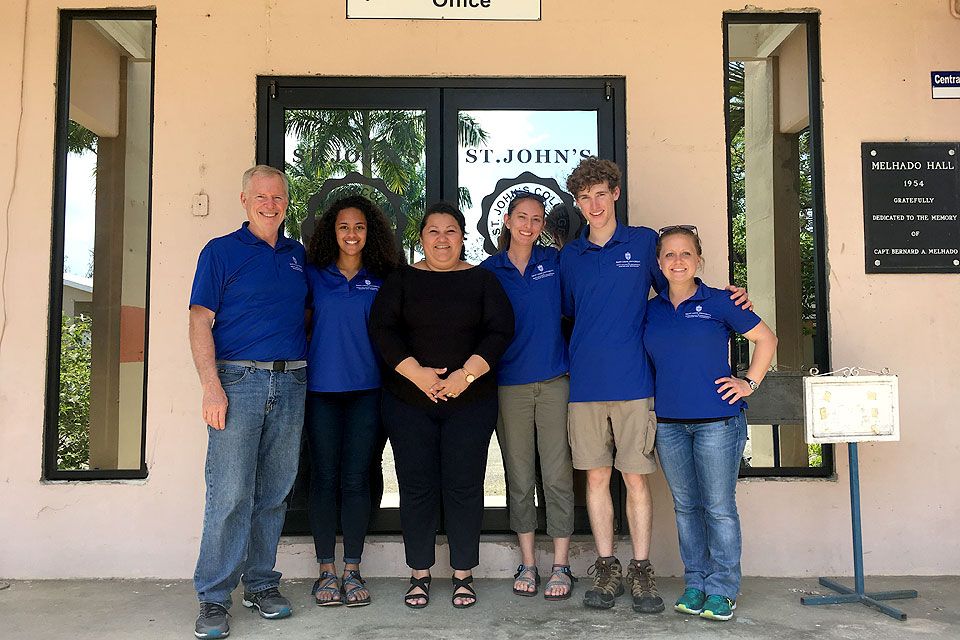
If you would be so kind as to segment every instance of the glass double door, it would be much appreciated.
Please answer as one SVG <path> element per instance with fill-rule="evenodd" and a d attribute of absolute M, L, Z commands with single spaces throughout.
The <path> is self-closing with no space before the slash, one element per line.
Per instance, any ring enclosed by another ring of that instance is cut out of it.
<path fill-rule="evenodd" d="M 291 181 L 291 203 L 287 217 L 287 234 L 308 244 L 318 219 L 333 200 L 348 194 L 364 194 L 378 203 L 394 225 L 396 245 L 411 264 L 422 257 L 417 230 L 425 206 L 440 199 L 458 203 L 467 220 L 466 251 L 468 261 L 477 264 L 495 251 L 504 213 L 514 190 L 527 189 L 545 197 L 549 231 L 541 241 L 558 246 L 581 230 L 583 221 L 565 188 L 566 177 L 583 156 L 596 155 L 624 163 L 623 80 L 599 79 L 476 79 L 312 78 L 260 77 L 258 89 L 258 161 L 285 169 Z M 399 532 L 399 495 L 390 445 L 384 437 L 382 453 L 371 469 L 374 508 L 370 533 Z M 496 435 L 489 448 L 485 489 L 484 531 L 509 531 L 505 477 Z M 291 497 L 285 533 L 308 533 L 306 512 L 310 459 L 304 446 L 298 480 Z M 582 478 L 577 478 L 576 529 L 588 531 Z M 620 483 L 614 482 L 616 514 L 622 514 Z M 537 500 L 543 527 L 542 492 L 538 487 Z M 625 208 L 617 213 L 625 221 Z"/>

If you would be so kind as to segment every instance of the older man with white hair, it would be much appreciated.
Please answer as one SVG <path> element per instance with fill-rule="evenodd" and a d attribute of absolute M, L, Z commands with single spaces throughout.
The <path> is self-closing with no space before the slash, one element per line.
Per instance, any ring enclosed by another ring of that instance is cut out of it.
<path fill-rule="evenodd" d="M 277 591 L 281 574 L 275 570 L 276 553 L 286 508 L 285 499 L 295 479 L 300 448 L 306 385 L 306 345 L 304 314 L 307 286 L 303 271 L 305 252 L 302 244 L 283 235 L 282 226 L 289 200 L 288 178 L 275 168 L 259 164 L 244 172 L 240 200 L 248 219 L 236 232 L 208 241 L 199 258 L 190 299 L 190 344 L 203 391 L 202 414 L 209 431 L 205 473 L 207 490 L 203 530 L 194 581 L 201 607 L 195 630 L 196 638 L 223 638 L 229 634 L 227 612 L 232 602 L 230 594 L 242 578 L 244 586 L 243 606 L 255 607 L 264 618 L 282 618 L 292 614 L 290 602 Z"/>

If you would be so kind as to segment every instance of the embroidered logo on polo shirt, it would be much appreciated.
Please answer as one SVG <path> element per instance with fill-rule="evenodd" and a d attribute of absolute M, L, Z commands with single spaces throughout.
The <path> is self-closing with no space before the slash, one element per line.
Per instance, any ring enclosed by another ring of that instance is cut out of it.
<path fill-rule="evenodd" d="M 356 290 L 365 291 L 379 291 L 380 287 L 379 285 L 375 284 L 369 279 L 364 279 L 363 283 L 358 283 L 355 288 Z"/>
<path fill-rule="evenodd" d="M 291 263 L 289 264 L 290 268 L 294 270 L 299 272 L 303 272 L 303 265 L 299 264 L 295 256 L 291 256 Z"/>
<path fill-rule="evenodd" d="M 643 265 L 642 261 L 638 260 L 633 260 L 631 252 L 627 251 L 624 254 L 624 260 L 617 260 L 615 265 L 619 268 L 641 268 Z"/>
<path fill-rule="evenodd" d="M 543 265 L 537 265 L 537 272 L 532 274 L 531 279 L 535 281 L 545 278 L 552 277 L 556 274 L 554 269 L 544 269 Z"/>
<path fill-rule="evenodd" d="M 703 307 L 698 304 L 695 308 L 695 312 L 689 312 L 685 313 L 685 318 L 709 319 L 713 319 L 712 318 L 711 314 L 702 311 Z"/>

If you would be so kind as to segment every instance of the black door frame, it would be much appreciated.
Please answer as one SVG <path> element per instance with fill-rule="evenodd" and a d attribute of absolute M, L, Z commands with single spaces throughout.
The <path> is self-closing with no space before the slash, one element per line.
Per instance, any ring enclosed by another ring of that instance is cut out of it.
<path fill-rule="evenodd" d="M 621 196 L 617 203 L 617 219 L 627 224 L 627 179 L 626 156 L 625 81 L 624 77 L 564 78 L 463 78 L 258 76 L 257 81 L 257 119 L 256 162 L 283 169 L 285 160 L 284 112 L 288 109 L 406 109 L 426 112 L 426 130 L 441 135 L 428 135 L 426 141 L 426 200 L 430 202 L 442 199 L 456 201 L 458 190 L 458 158 L 457 113 L 463 110 L 581 110 L 598 112 L 598 155 L 616 162 L 622 170 Z M 370 533 L 395 533 L 400 531 L 398 510 L 375 509 L 370 522 Z M 615 533 L 626 532 L 625 490 L 618 473 L 614 473 L 611 485 L 615 509 Z M 484 510 L 483 533 L 510 533 L 507 508 L 489 507 Z M 298 509 L 288 511 L 285 534 L 308 533 L 306 513 Z M 589 532 L 586 508 L 577 507 L 575 525 L 577 532 Z"/>

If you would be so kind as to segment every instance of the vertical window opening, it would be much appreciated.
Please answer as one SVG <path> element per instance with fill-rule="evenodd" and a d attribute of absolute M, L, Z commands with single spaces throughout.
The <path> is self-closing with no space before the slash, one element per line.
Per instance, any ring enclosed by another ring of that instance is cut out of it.
<path fill-rule="evenodd" d="M 44 466 L 47 479 L 88 479 L 144 476 L 144 425 L 152 146 L 154 13 L 139 11 L 61 11 L 50 306 L 50 340 L 48 356 L 47 410 Z"/>

